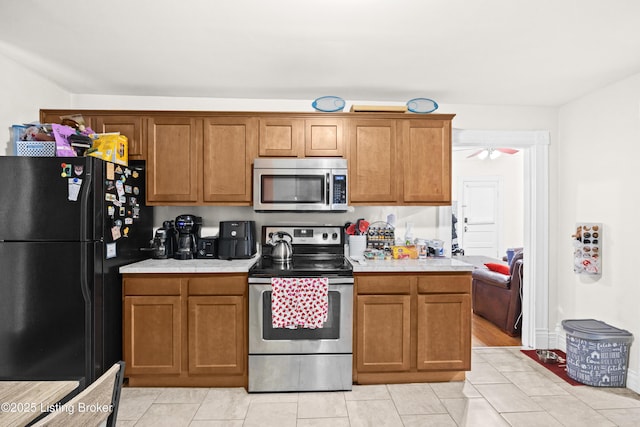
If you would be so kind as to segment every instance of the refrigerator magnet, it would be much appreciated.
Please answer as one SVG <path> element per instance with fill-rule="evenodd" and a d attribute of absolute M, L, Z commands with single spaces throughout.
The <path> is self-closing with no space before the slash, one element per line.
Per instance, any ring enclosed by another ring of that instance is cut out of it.
<path fill-rule="evenodd" d="M 129 225 L 133 224 L 133 219 L 129 217 L 125 218 L 124 223 L 127 225 Z"/>
<path fill-rule="evenodd" d="M 122 182 L 123 181 L 116 181 L 115 184 L 118 196 L 123 196 L 125 193 L 124 186 Z"/>
<path fill-rule="evenodd" d="M 114 164 L 109 162 L 107 162 L 106 165 L 106 178 L 109 180 L 113 180 L 115 179 L 114 170 Z"/>
<path fill-rule="evenodd" d="M 120 227 L 116 225 L 116 226 L 111 227 L 111 230 L 112 238 L 114 241 L 118 240 L 121 236 L 121 234 Z"/>
<path fill-rule="evenodd" d="M 117 257 L 117 252 L 116 247 L 117 247 L 116 243 L 107 243 L 106 246 L 106 259 L 109 259 Z"/>
<path fill-rule="evenodd" d="M 124 185 L 124 192 L 127 194 L 131 194 L 132 192 L 132 186 L 130 185 Z"/>
<path fill-rule="evenodd" d="M 76 178 L 68 178 L 68 200 L 71 201 L 77 201 L 80 191 L 82 183 L 82 179 Z"/>

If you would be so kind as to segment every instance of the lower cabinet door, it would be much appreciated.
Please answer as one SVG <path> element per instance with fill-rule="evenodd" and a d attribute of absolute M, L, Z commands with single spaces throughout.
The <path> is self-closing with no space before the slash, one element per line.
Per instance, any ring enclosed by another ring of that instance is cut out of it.
<path fill-rule="evenodd" d="M 181 305 L 179 296 L 125 296 L 124 301 L 124 354 L 127 374 L 179 374 L 181 369 Z"/>
<path fill-rule="evenodd" d="M 244 298 L 240 296 L 190 296 L 188 300 L 188 310 L 189 374 L 242 374 L 245 370 L 246 349 L 245 344 L 245 317 Z"/>
<path fill-rule="evenodd" d="M 356 368 L 358 372 L 391 372 L 408 371 L 410 367 L 410 347 L 411 335 L 410 331 L 411 295 L 358 295 L 357 300 L 357 315 Z"/>
<path fill-rule="evenodd" d="M 424 295 L 418 294 L 417 324 L 417 370 L 470 370 L 471 356 L 471 330 L 470 325 L 471 307 L 469 294 L 442 294 Z"/>

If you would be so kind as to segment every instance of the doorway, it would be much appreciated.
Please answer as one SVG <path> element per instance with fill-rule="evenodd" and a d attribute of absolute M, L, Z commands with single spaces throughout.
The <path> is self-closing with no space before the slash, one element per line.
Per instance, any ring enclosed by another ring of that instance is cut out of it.
<path fill-rule="evenodd" d="M 460 180 L 458 195 L 460 202 L 458 216 L 461 220 L 459 227 L 460 244 L 466 256 L 484 256 L 499 259 L 499 225 L 503 216 L 501 195 L 502 179 L 498 176 L 474 177 L 463 176 Z"/>
<path fill-rule="evenodd" d="M 550 138 L 548 131 L 493 131 L 453 129 L 453 147 L 514 147 L 523 151 L 524 211 L 523 242 L 527 272 L 523 278 L 523 305 L 522 346 L 533 348 L 548 348 L 550 339 L 548 320 L 549 307 L 548 260 L 549 207 L 548 203 L 549 189 L 548 147 Z"/>

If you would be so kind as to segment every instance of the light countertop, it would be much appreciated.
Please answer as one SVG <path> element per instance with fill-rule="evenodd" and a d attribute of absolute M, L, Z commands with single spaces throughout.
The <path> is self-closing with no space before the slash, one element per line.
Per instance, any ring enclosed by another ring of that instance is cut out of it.
<path fill-rule="evenodd" d="M 408 259 L 386 260 L 366 260 L 362 262 L 358 262 L 349 258 L 349 260 L 353 266 L 354 273 L 387 272 L 462 272 L 471 271 L 475 268 L 472 264 L 449 258 L 438 258 L 432 257 L 425 259 Z"/>
<path fill-rule="evenodd" d="M 149 259 L 120 267 L 119 271 L 123 274 L 150 273 L 247 273 L 250 268 L 257 260 L 259 256 L 255 254 L 254 258 L 246 259 L 222 260 L 218 259 L 199 259 L 187 260 L 165 259 Z"/>
<path fill-rule="evenodd" d="M 257 255 L 250 259 L 223 260 L 213 259 L 178 260 L 172 259 L 149 259 L 120 267 L 119 271 L 123 274 L 176 273 L 246 273 L 257 260 L 259 256 Z M 475 268 L 472 264 L 449 258 L 430 258 L 422 260 L 414 259 L 388 260 L 369 260 L 358 262 L 349 258 L 352 265 L 354 273 L 379 272 L 458 272 L 471 271 Z"/>

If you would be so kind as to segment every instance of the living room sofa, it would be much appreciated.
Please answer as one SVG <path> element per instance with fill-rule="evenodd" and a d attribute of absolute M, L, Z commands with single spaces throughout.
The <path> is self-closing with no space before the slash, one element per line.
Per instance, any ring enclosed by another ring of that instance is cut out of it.
<path fill-rule="evenodd" d="M 473 312 L 489 321 L 511 336 L 521 336 L 522 312 L 522 288 L 523 266 L 523 250 L 515 253 L 509 265 L 508 274 L 504 274 L 498 271 L 493 271 L 485 266 L 475 269 L 472 273 L 472 302 Z"/>

